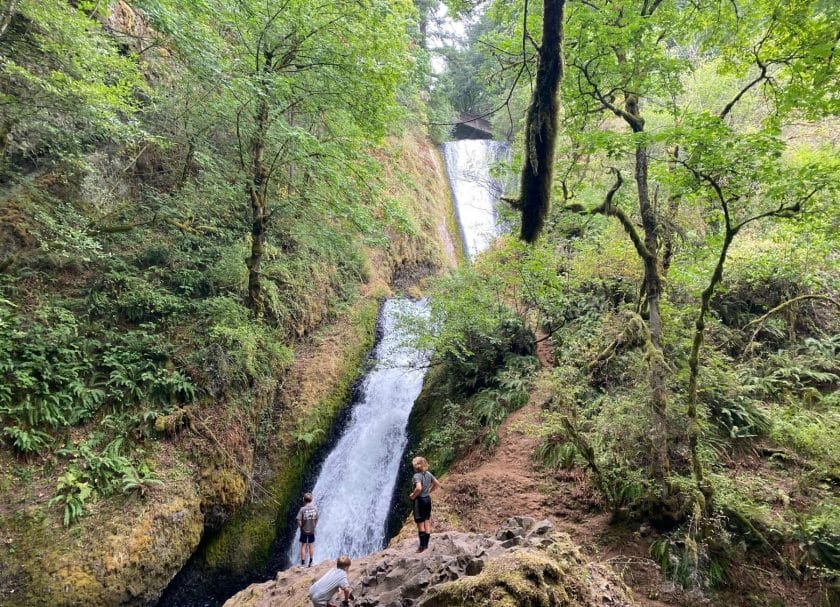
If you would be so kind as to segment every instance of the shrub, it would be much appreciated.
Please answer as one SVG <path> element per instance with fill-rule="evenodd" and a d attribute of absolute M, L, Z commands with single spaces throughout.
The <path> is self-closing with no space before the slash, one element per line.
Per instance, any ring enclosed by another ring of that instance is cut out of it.
<path fill-rule="evenodd" d="M 199 330 L 203 332 L 200 339 L 204 342 L 204 348 L 196 352 L 192 357 L 197 366 L 203 367 L 211 392 L 220 393 L 227 385 L 245 385 L 250 379 L 265 380 L 275 375 L 279 369 L 288 365 L 292 358 L 292 352 L 284 343 L 284 335 L 281 331 L 251 319 L 249 310 L 230 297 L 215 297 L 202 301 L 196 312 L 202 320 Z"/>
<path fill-rule="evenodd" d="M 479 443 L 490 449 L 497 444 L 499 426 L 511 413 L 525 404 L 528 400 L 532 375 L 538 367 L 538 363 L 534 357 L 509 354 L 486 387 L 470 393 L 469 387 L 456 382 L 444 387 L 444 395 L 436 396 L 435 400 L 442 399 L 443 404 L 433 411 L 435 431 L 426 434 L 420 448 L 442 466 L 447 466 L 470 447 Z"/>
<path fill-rule="evenodd" d="M 800 565 L 808 566 L 816 570 L 821 574 L 831 576 L 837 576 L 840 569 L 840 505 L 833 502 L 826 502 L 821 504 L 809 515 L 800 518 L 796 525 L 795 534 L 801 553 Z"/>
<path fill-rule="evenodd" d="M 733 557 L 734 549 L 731 536 L 725 527 L 725 521 L 720 517 L 701 517 L 699 512 L 695 512 L 688 522 L 675 531 L 662 536 L 651 544 L 650 550 L 651 556 L 659 563 L 662 573 L 682 589 L 714 589 L 726 585 L 730 580 L 729 568 Z"/>
<path fill-rule="evenodd" d="M 56 496 L 50 500 L 50 505 L 62 504 L 64 514 L 63 520 L 65 527 L 74 523 L 85 513 L 87 499 L 94 499 L 98 496 L 108 496 L 121 489 L 123 493 L 135 493 L 142 498 L 150 486 L 163 484 L 145 463 L 135 464 L 125 453 L 125 441 L 121 436 L 112 440 L 100 451 L 98 447 L 104 439 L 104 434 L 97 433 L 82 441 L 77 445 L 61 448 L 56 453 L 71 460 L 66 472 L 59 478 Z"/>
<path fill-rule="evenodd" d="M 169 318 L 183 311 L 184 307 L 182 300 L 176 296 L 152 284 L 145 279 L 116 272 L 110 272 L 106 278 L 106 283 L 113 298 L 119 315 L 132 323 L 141 323 Z"/>

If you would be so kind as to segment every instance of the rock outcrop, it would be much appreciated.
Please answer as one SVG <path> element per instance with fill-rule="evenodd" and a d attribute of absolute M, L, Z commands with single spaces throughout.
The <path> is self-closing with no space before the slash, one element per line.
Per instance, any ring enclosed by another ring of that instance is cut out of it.
<path fill-rule="evenodd" d="M 587 560 L 566 534 L 556 533 L 548 521 L 536 522 L 528 517 L 512 517 L 494 536 L 450 531 L 433 535 L 429 551 L 416 555 L 416 540 L 405 540 L 385 550 L 354 561 L 349 574 L 355 597 L 354 607 L 529 607 L 630 607 L 634 605 L 628 591 L 609 568 Z M 224 607 L 309 607 L 308 587 L 334 565 L 328 562 L 311 569 L 294 568 L 280 572 L 274 580 L 250 586 L 227 601 Z"/>

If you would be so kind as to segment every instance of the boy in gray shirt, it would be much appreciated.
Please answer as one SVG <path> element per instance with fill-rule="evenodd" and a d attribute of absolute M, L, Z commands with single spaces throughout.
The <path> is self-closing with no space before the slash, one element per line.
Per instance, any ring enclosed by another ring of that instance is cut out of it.
<path fill-rule="evenodd" d="M 351 562 L 347 556 L 341 556 L 337 559 L 336 567 L 330 570 L 310 587 L 309 592 L 310 599 L 314 607 L 335 607 L 330 602 L 336 592 L 339 591 L 340 597 L 345 601 L 352 600 L 353 598 L 347 575 Z"/>
<path fill-rule="evenodd" d="M 422 552 L 428 549 L 431 527 L 430 521 L 432 505 L 430 493 L 441 487 L 440 483 L 428 470 L 428 461 L 422 457 L 414 457 L 412 463 L 415 473 L 412 478 L 413 490 L 410 495 L 413 505 L 413 515 L 418 528 L 419 546 L 416 552 Z"/>
<path fill-rule="evenodd" d="M 316 507 L 312 504 L 313 498 L 310 492 L 304 495 L 304 504 L 299 510 L 296 517 L 297 524 L 300 530 L 301 558 L 301 566 L 305 566 L 305 558 L 307 551 L 309 556 L 309 561 L 308 566 L 312 567 L 314 556 L 315 529 L 318 521 L 318 513 Z"/>

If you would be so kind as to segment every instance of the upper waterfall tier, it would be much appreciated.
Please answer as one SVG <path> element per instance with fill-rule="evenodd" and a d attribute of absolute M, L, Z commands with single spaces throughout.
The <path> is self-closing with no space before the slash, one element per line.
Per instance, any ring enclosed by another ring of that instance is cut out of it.
<path fill-rule="evenodd" d="M 493 164 L 503 159 L 507 155 L 509 147 L 507 143 L 483 139 L 479 140 L 466 139 L 443 143 L 442 148 L 452 192 L 457 217 L 466 254 L 471 260 L 479 253 L 488 248 L 492 240 L 498 233 L 496 204 L 503 191 L 502 183 L 491 175 L 490 170 Z"/>
<path fill-rule="evenodd" d="M 420 391 L 430 355 L 405 344 L 412 339 L 400 321 L 405 316 L 426 318 L 428 311 L 426 301 L 386 300 L 381 311 L 382 336 L 374 351 L 375 367 L 366 377 L 346 428 L 324 463 L 312 492 L 315 506 L 319 509 L 319 520 L 316 531 L 316 563 L 345 554 L 351 557 L 366 555 L 381 549 L 386 541 L 386 524 L 402 455 L 408 441 L 406 430 L 409 414 Z M 295 537 L 289 550 L 289 558 L 293 564 L 298 559 L 300 545 Z"/>

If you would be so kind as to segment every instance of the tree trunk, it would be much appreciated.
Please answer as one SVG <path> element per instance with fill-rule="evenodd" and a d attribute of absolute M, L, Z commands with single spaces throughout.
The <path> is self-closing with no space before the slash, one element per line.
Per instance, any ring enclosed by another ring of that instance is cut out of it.
<path fill-rule="evenodd" d="M 12 129 L 13 125 L 11 121 L 3 121 L 0 125 L 0 178 L 5 174 L 6 162 L 6 152 L 10 143 Z"/>
<path fill-rule="evenodd" d="M 660 310 L 660 303 L 662 292 L 662 279 L 658 251 L 659 226 L 657 217 L 650 198 L 649 185 L 648 150 L 644 144 L 637 144 L 635 152 L 635 177 L 640 212 L 644 234 L 644 242 L 647 253 L 643 258 L 644 266 L 644 288 L 648 311 L 648 324 L 651 342 L 647 353 L 649 365 L 649 383 L 651 391 L 651 401 L 650 405 L 652 429 L 652 438 L 655 460 L 654 476 L 659 481 L 664 497 L 668 495 L 670 468 L 668 452 L 668 430 L 666 414 L 667 404 L 666 379 L 668 371 L 662 348 L 662 324 Z M 634 132 L 639 133 L 644 131 L 644 120 L 640 114 L 637 95 L 627 94 L 625 108 L 629 118 L 628 123 Z"/>
<path fill-rule="evenodd" d="M 666 278 L 675 252 L 675 243 L 676 231 L 675 227 L 680 198 L 673 193 L 668 196 L 667 213 L 662 233 L 662 272 L 663 278 Z M 674 172 L 677 166 L 676 161 L 679 156 L 679 148 L 677 145 L 673 150 L 671 155 L 673 160 L 669 164 L 669 171 Z"/>
<path fill-rule="evenodd" d="M 5 0 L 0 7 L 0 37 L 2 37 L 15 16 L 17 7 L 19 0 Z"/>
<path fill-rule="evenodd" d="M 698 441 L 700 433 L 697 386 L 699 373 L 699 357 L 704 339 L 705 323 L 705 318 L 710 308 L 710 303 L 716 287 L 722 280 L 724 266 L 730 245 L 738 231 L 727 228 L 724 240 L 715 269 L 709 283 L 702 293 L 701 298 L 701 304 L 695 324 L 695 331 L 689 356 L 688 409 L 687 414 L 689 419 L 688 438 L 693 473 L 698 489 L 705 499 L 704 510 L 708 511 L 711 506 L 713 495 L 712 486 L 705 481 L 704 474 L 698 451 Z"/>
<path fill-rule="evenodd" d="M 264 315 L 264 302 L 262 292 L 260 272 L 261 268 L 261 261 L 264 251 L 267 223 L 266 201 L 264 195 L 252 189 L 251 194 L 252 222 L 251 236 L 252 240 L 251 247 L 251 254 L 247 261 L 248 275 L 248 306 L 253 312 L 255 317 L 260 318 Z"/>
<path fill-rule="evenodd" d="M 267 96 L 263 96 L 258 100 L 255 115 L 255 123 L 256 129 L 251 141 L 252 180 L 248 187 L 252 218 L 251 239 L 251 255 L 247 261 L 248 275 L 248 306 L 257 318 L 264 316 L 264 304 L 260 274 L 261 262 L 264 251 L 267 227 L 269 217 L 267 205 L 267 191 L 268 173 L 265 163 L 265 140 L 269 122 L 269 110 Z"/>
<path fill-rule="evenodd" d="M 657 251 L 657 242 L 658 222 L 650 200 L 648 186 L 648 168 L 647 147 L 640 145 L 636 148 L 635 173 L 639 203 L 645 237 L 645 244 L 648 254 L 644 261 L 644 282 L 648 313 L 648 321 L 651 345 L 648 352 L 649 364 L 649 380 L 651 391 L 651 411 L 653 427 L 653 443 L 656 459 L 656 477 L 667 495 L 667 479 L 670 473 L 670 467 L 668 453 L 668 434 L 666 414 L 667 398 L 665 384 L 667 369 L 662 348 L 662 323 L 660 311 L 660 303 L 662 291 L 662 282 Z"/>
<path fill-rule="evenodd" d="M 536 240 L 543 226 L 550 204 L 558 115 L 558 89 L 563 76 L 563 25 L 565 0 L 543 0 L 543 29 L 541 45 L 538 51 L 539 60 L 534 90 L 526 118 L 525 137 L 525 159 L 520 178 L 519 206 L 522 216 L 520 238 L 528 243 Z"/>

